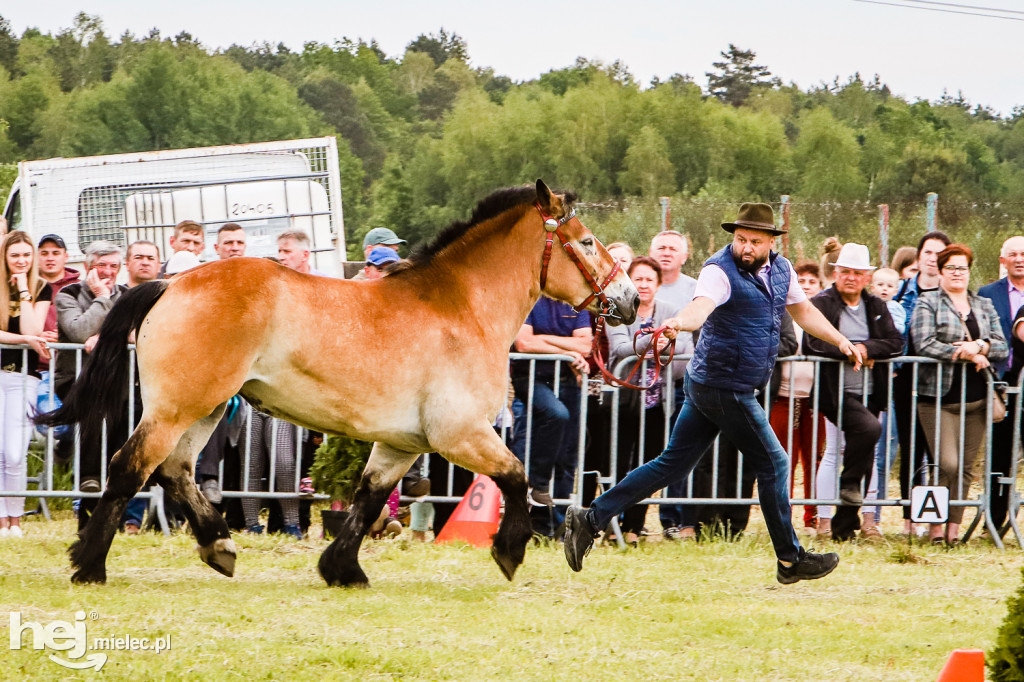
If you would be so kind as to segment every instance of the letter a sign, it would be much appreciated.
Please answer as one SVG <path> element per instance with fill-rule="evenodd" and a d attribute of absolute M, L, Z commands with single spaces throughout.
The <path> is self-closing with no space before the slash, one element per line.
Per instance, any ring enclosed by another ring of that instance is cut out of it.
<path fill-rule="evenodd" d="M 911 500 L 911 520 L 916 523 L 943 523 L 947 521 L 949 508 L 949 488 L 938 486 L 917 486 L 912 489 Z"/>

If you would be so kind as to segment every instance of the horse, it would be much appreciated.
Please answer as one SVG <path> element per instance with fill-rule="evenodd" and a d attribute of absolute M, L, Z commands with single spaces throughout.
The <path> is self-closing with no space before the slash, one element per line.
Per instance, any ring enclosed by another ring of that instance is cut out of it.
<path fill-rule="evenodd" d="M 145 283 L 128 290 L 105 318 L 97 344 L 62 407 L 36 418 L 37 425 L 80 425 L 83 439 L 121 411 L 127 398 L 131 336 L 134 332 L 143 411 L 139 424 L 110 462 L 107 486 L 85 528 L 69 549 L 73 583 L 105 583 L 107 553 L 128 500 L 151 478 L 180 504 L 195 536 L 201 560 L 226 577 L 234 575 L 236 550 L 227 525 L 194 483 L 194 462 L 236 393 L 260 411 L 316 431 L 375 442 L 342 529 L 318 560 L 319 573 L 328 585 L 365 587 L 370 583 L 357 558 L 361 541 L 395 486 L 421 452 L 437 452 L 452 463 L 493 479 L 505 498 L 505 515 L 492 540 L 491 554 L 506 579 L 512 580 L 532 535 L 524 467 L 492 429 L 493 420 L 507 398 L 508 351 L 527 314 L 542 294 L 606 317 L 611 325 L 633 322 L 640 299 L 628 276 L 574 213 L 572 192 L 554 193 L 539 179 L 535 185 L 499 190 L 479 202 L 468 221 L 453 223 L 389 277 L 371 281 L 350 281 L 302 274 L 265 259 L 236 258 L 204 264 L 171 279 Z"/>

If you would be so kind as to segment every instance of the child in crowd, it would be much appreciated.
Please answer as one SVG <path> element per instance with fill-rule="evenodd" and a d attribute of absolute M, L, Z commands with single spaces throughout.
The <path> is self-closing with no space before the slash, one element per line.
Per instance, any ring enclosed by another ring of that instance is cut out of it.
<path fill-rule="evenodd" d="M 891 412 L 891 408 L 878 415 L 882 426 L 882 434 L 875 449 L 875 469 L 866 499 L 878 499 L 880 485 L 883 491 L 883 499 L 886 495 L 888 475 L 897 453 L 898 441 L 894 421 L 890 427 L 888 416 Z M 898 272 L 891 268 L 880 268 L 873 273 L 870 287 L 871 293 L 884 300 L 897 330 L 905 336 L 907 327 L 906 312 L 900 303 L 893 300 L 899 286 L 900 277 Z M 881 521 L 881 507 L 864 507 L 864 516 L 870 516 L 870 523 L 873 526 Z"/>

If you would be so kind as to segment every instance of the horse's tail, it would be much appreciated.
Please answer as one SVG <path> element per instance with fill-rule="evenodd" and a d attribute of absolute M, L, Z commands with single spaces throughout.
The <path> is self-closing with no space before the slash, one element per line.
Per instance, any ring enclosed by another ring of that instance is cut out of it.
<path fill-rule="evenodd" d="M 137 330 L 148 313 L 164 293 L 169 284 L 169 280 L 156 280 L 128 289 L 110 310 L 102 325 L 96 345 L 86 361 L 81 374 L 75 381 L 61 407 L 53 411 L 36 416 L 34 420 L 37 425 L 55 427 L 64 425 L 81 424 L 84 439 L 86 434 L 98 432 L 104 419 L 119 417 L 128 396 L 129 356 L 128 342 L 130 333 Z"/>

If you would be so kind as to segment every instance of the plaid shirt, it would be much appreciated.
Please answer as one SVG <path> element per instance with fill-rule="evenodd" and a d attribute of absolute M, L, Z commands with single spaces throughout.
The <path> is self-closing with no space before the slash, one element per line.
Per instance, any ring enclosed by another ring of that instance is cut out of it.
<path fill-rule="evenodd" d="M 950 297 L 942 289 L 922 294 L 917 300 L 911 321 L 910 330 L 915 350 L 921 356 L 949 361 L 955 350 L 954 342 L 967 340 L 967 334 L 959 313 Z M 987 356 L 991 362 L 998 362 L 1008 357 L 1008 346 L 1002 332 L 999 318 L 991 300 L 968 292 L 970 307 L 977 321 L 981 338 L 992 344 Z M 936 398 L 937 388 L 937 372 L 934 365 L 924 364 L 919 369 L 919 393 Z M 945 392 L 951 386 L 954 366 L 959 363 L 946 362 L 942 364 L 941 384 Z"/>

